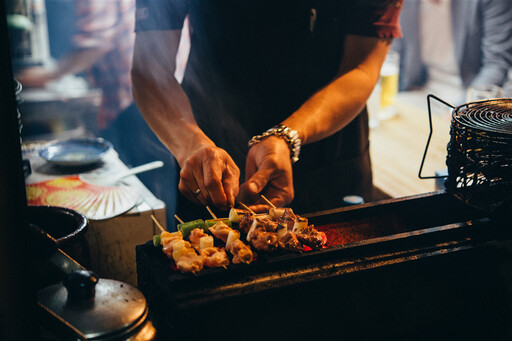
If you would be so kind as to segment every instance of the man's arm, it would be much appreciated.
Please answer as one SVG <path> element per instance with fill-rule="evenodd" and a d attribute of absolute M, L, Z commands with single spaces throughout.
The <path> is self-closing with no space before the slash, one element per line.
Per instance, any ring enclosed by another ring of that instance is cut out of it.
<path fill-rule="evenodd" d="M 57 65 L 52 67 L 42 66 L 31 67 L 23 70 L 16 74 L 16 78 L 26 87 L 43 87 L 49 82 L 57 80 L 66 75 L 73 74 L 77 74 L 90 68 L 110 50 L 107 46 L 98 46 L 91 48 L 83 49 L 74 51 L 59 60 Z"/>
<path fill-rule="evenodd" d="M 117 3 L 113 1 L 99 2 L 92 2 L 88 0 L 75 0 L 75 11 L 77 15 L 76 29 L 77 33 L 73 36 L 73 49 L 53 66 L 39 66 L 26 69 L 21 71 L 17 76 L 18 80 L 25 86 L 30 87 L 40 87 L 51 81 L 57 80 L 66 75 L 71 74 L 77 74 L 89 69 L 115 47 L 114 41 L 117 37 L 117 33 L 119 28 L 117 8 Z"/>
<path fill-rule="evenodd" d="M 176 55 L 179 44 L 181 33 L 180 29 L 170 31 L 147 31 L 137 33 L 136 37 L 132 73 L 132 77 L 135 100 L 144 117 L 150 126 L 167 148 L 173 153 L 181 167 L 179 190 L 192 201 L 206 205 L 211 203 L 220 208 L 226 209 L 233 205 L 238 192 L 239 170 L 231 158 L 224 150 L 219 148 L 204 134 L 195 121 L 189 99 L 174 76 Z M 196 193 L 199 188 L 200 193 Z"/>
<path fill-rule="evenodd" d="M 339 131 L 355 118 L 365 106 L 366 102 L 379 78 L 380 70 L 391 43 L 391 39 L 382 39 L 365 37 L 347 36 L 343 59 L 336 79 L 315 94 L 294 113 L 282 123 L 298 131 L 303 144 L 308 144 L 325 138 Z"/>
<path fill-rule="evenodd" d="M 360 113 L 379 78 L 380 70 L 391 43 L 391 39 L 384 39 L 364 37 L 349 35 L 346 39 L 344 49 L 344 55 L 336 78 L 306 101 L 302 106 L 282 123 L 298 132 L 303 144 L 308 144 L 325 138 L 339 131 L 349 123 Z M 277 206 L 282 206 L 290 203 L 294 196 L 293 189 L 292 170 L 288 146 L 282 138 L 270 137 L 250 148 L 246 166 L 247 171 L 246 178 L 250 180 L 241 186 L 242 200 L 255 200 L 259 194 L 263 194 Z M 265 205 L 253 205 L 252 209 L 259 210 L 266 209 Z"/>

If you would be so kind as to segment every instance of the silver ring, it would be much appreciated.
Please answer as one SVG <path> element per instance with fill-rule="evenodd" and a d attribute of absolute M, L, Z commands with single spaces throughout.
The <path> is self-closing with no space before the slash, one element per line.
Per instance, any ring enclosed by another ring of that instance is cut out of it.
<path fill-rule="evenodd" d="M 202 191 L 198 188 L 194 193 L 195 196 L 199 195 L 201 192 Z"/>

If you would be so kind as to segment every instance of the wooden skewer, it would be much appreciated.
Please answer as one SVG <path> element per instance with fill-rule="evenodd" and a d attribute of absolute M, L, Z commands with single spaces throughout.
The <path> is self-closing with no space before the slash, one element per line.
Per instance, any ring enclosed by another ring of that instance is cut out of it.
<path fill-rule="evenodd" d="M 154 222 L 161 231 L 161 232 L 165 232 L 165 229 L 163 227 L 158 221 L 154 215 L 151 215 L 151 217 Z"/>
<path fill-rule="evenodd" d="M 256 215 L 256 213 L 249 208 L 249 207 L 244 204 L 240 202 L 240 205 L 253 214 Z"/>
<path fill-rule="evenodd" d="M 174 216 L 179 222 L 183 224 L 185 222 L 176 215 L 178 214 L 174 214 Z"/>
<path fill-rule="evenodd" d="M 206 206 L 206 208 L 209 212 L 211 216 L 215 219 L 217 219 L 216 215 L 215 215 L 209 207 L 210 206 Z"/>
<path fill-rule="evenodd" d="M 277 207 L 263 195 L 260 196 L 272 207 L 275 208 Z"/>
<path fill-rule="evenodd" d="M 226 265 L 223 265 L 222 267 L 227 270 L 228 269 Z"/>

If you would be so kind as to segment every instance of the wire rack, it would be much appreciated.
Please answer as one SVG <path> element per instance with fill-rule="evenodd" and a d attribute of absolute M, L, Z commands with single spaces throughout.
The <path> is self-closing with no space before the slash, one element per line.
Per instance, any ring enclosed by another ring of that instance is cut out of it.
<path fill-rule="evenodd" d="M 452 120 L 450 132 L 450 140 L 447 150 L 448 177 L 445 182 L 446 189 L 467 204 L 494 213 L 512 212 L 512 98 L 510 99 L 494 99 L 468 103 L 455 108 L 452 112 Z"/>

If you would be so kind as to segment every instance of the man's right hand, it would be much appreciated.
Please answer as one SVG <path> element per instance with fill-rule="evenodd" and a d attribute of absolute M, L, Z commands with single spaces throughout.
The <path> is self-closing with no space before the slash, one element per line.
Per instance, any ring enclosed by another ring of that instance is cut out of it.
<path fill-rule="evenodd" d="M 220 148 L 213 146 L 202 146 L 194 151 L 183 163 L 180 175 L 179 189 L 183 195 L 192 201 L 204 205 L 214 205 L 220 209 L 227 210 L 235 205 L 235 199 L 239 191 L 239 181 L 240 173 L 239 169 L 226 151 Z"/>

